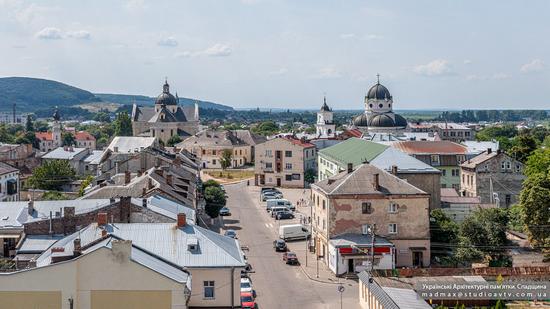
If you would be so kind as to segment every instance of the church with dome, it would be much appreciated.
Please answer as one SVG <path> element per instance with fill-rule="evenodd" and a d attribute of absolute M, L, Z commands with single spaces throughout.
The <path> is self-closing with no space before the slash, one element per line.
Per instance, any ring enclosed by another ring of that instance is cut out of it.
<path fill-rule="evenodd" d="M 170 93 L 170 86 L 166 80 L 163 86 L 163 91 L 156 99 L 154 107 L 145 107 L 133 105 L 131 117 L 132 121 L 133 136 L 157 137 L 161 141 L 165 143 L 172 137 L 176 135 L 180 136 L 182 140 L 193 135 L 198 131 L 199 119 L 199 112 L 197 103 L 194 107 L 184 107 L 179 104 L 179 99 L 176 92 L 175 96 Z"/>
<path fill-rule="evenodd" d="M 365 111 L 352 119 L 352 127 L 356 128 L 362 131 L 365 138 L 373 140 L 377 139 L 384 141 L 400 140 L 404 138 L 403 133 L 407 126 L 407 120 L 400 115 L 393 112 L 393 98 L 388 89 L 380 83 L 378 75 L 377 83 L 369 89 L 365 97 Z"/>

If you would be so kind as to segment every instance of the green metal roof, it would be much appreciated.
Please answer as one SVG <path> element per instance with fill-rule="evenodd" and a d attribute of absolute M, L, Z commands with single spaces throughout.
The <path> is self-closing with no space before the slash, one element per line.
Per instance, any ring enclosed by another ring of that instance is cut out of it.
<path fill-rule="evenodd" d="M 354 168 L 366 161 L 370 162 L 390 146 L 373 142 L 358 138 L 351 138 L 349 139 L 330 147 L 323 149 L 319 151 L 320 156 L 337 163 L 343 168 L 347 167 L 347 163 L 352 163 Z"/>

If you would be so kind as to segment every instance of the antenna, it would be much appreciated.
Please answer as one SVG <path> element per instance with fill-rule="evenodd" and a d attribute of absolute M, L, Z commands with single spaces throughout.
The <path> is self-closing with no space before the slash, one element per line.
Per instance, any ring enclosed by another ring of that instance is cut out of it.
<path fill-rule="evenodd" d="M 378 72 L 376 76 L 377 76 L 377 84 L 380 84 L 380 80 L 379 82 L 380 78 L 379 80 L 380 75 Z"/>

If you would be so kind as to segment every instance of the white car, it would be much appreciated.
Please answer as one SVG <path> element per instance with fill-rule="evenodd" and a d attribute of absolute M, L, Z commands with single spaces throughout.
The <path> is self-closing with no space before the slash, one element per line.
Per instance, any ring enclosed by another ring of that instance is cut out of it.
<path fill-rule="evenodd" d="M 241 292 L 253 292 L 252 284 L 249 278 L 241 278 Z"/>

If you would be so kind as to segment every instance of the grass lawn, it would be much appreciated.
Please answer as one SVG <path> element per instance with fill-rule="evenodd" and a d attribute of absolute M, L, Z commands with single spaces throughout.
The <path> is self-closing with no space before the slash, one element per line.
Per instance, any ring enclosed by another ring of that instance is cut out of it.
<path fill-rule="evenodd" d="M 225 170 L 217 169 L 206 169 L 202 171 L 208 175 L 214 178 L 224 181 L 236 181 L 240 180 L 254 177 L 254 171 L 252 170 L 233 170 L 229 169 Z"/>

